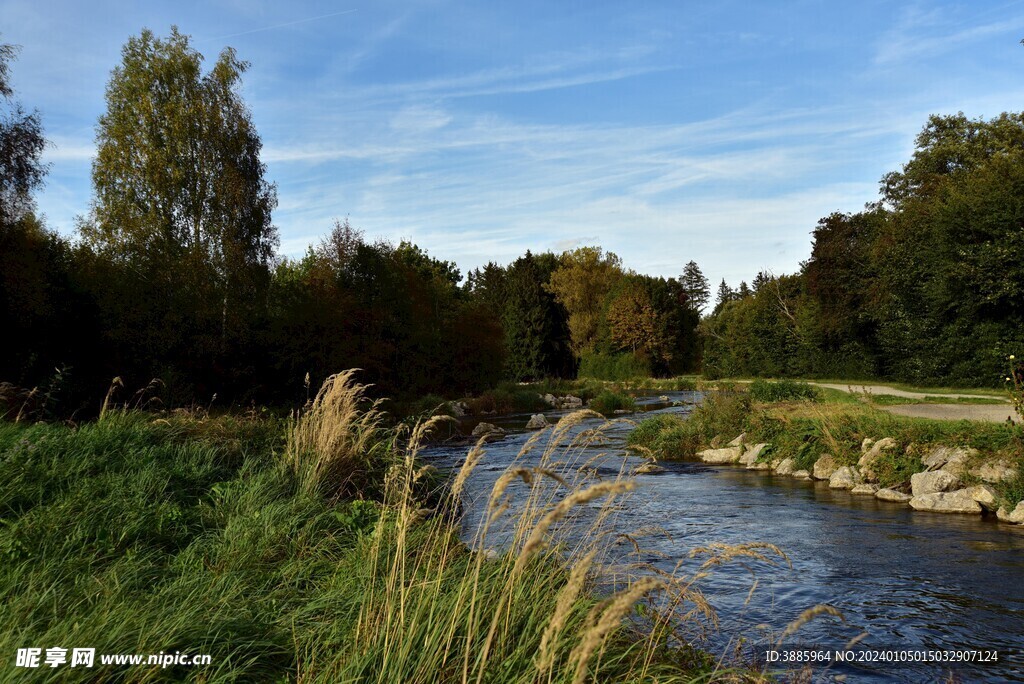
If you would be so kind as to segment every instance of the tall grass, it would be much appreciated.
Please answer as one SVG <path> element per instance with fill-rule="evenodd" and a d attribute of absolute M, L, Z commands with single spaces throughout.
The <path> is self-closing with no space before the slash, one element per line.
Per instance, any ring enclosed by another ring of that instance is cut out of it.
<path fill-rule="evenodd" d="M 687 625 L 715 618 L 696 581 L 727 558 L 767 560 L 777 549 L 755 545 L 693 550 L 706 559 L 690 577 L 639 566 L 637 536 L 624 548 L 614 523 L 634 484 L 624 470 L 599 480 L 594 475 L 609 422 L 594 425 L 595 412 L 579 411 L 531 437 L 515 462 L 495 483 L 470 545 L 462 542 L 462 496 L 475 469 L 486 457 L 482 440 L 470 450 L 461 468 L 439 489 L 436 473 L 418 460 L 420 445 L 442 417 L 400 432 L 382 429 L 377 407 L 348 373 L 329 379 L 307 411 L 284 426 L 257 418 L 221 419 L 108 410 L 102 421 L 77 427 L 0 423 L 0 599 L 5 607 L 0 643 L 3 660 L 25 647 L 95 647 L 98 653 L 185 653 L 213 655 L 210 667 L 163 670 L 148 667 L 64 668 L 35 672 L 42 679 L 69 681 L 154 681 L 168 678 L 198 681 L 396 682 L 759 681 L 759 673 L 726 668 L 686 643 Z"/>

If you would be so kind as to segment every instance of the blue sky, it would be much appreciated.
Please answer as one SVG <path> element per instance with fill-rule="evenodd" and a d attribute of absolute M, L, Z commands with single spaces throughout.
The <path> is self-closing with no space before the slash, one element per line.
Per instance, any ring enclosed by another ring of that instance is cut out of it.
<path fill-rule="evenodd" d="M 95 120 L 104 110 L 104 88 L 126 39 L 147 27 L 164 36 L 175 23 L 210 61 L 228 44 L 252 64 L 242 90 L 264 142 L 269 178 L 278 184 L 280 205 L 274 215 L 284 254 L 297 255 L 329 230 L 334 218 L 348 217 L 370 237 L 407 238 L 468 270 L 492 260 L 505 263 L 527 250 L 561 250 L 582 244 L 601 244 L 637 271 L 673 277 L 689 259 L 696 260 L 712 280 L 749 281 L 757 271 L 792 272 L 809 253 L 811 231 L 819 218 L 833 211 L 856 211 L 876 197 L 880 176 L 909 158 L 915 136 L 931 112 L 987 117 L 1024 108 L 1024 0 L 1013 2 L 607 2 L 265 2 L 131 3 L 0 0 L 0 39 L 23 46 L 12 75 L 22 103 L 40 110 L 52 146 L 46 154 L 53 167 L 38 203 L 50 226 L 70 235 L 76 215 L 88 212 Z"/>

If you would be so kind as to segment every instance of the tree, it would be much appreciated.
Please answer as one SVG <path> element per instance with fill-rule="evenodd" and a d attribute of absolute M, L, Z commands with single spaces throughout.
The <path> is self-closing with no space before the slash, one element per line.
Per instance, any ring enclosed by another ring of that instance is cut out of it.
<path fill-rule="evenodd" d="M 716 313 L 727 303 L 734 300 L 736 298 L 736 294 L 723 278 L 717 290 L 716 309 L 715 307 Z"/>
<path fill-rule="evenodd" d="M 203 56 L 190 46 L 189 38 L 174 28 L 165 40 L 146 30 L 123 46 L 121 64 L 113 70 L 106 92 L 107 112 L 100 117 L 97 129 L 97 156 L 91 169 L 95 195 L 90 217 L 79 224 L 85 242 L 113 261 L 130 267 L 129 280 L 119 294 L 106 293 L 108 312 L 129 342 L 128 356 L 148 355 L 153 345 L 165 345 L 174 371 L 195 377 L 228 367 L 228 358 L 253 350 L 251 330 L 264 312 L 270 262 L 278 239 L 270 214 L 276 203 L 276 188 L 264 179 L 265 167 L 259 156 L 262 144 L 239 92 L 240 80 L 248 65 L 227 47 L 207 73 L 202 73 Z M 139 372 L 152 373 L 158 369 L 145 367 Z"/>
<path fill-rule="evenodd" d="M 16 56 L 18 47 L 7 44 L 0 44 L 0 229 L 7 230 L 13 223 L 33 210 L 32 192 L 42 184 L 48 167 L 40 159 L 46 144 L 38 112 L 26 113 L 19 102 L 13 99 L 14 92 L 10 82 L 9 62 Z"/>
<path fill-rule="evenodd" d="M 106 94 L 107 112 L 98 119 L 97 154 L 92 171 L 95 194 L 92 219 L 82 225 L 83 236 L 92 244 L 125 259 L 156 260 L 164 267 L 209 270 L 215 278 L 223 309 L 249 302 L 253 287 L 266 276 L 268 262 L 277 243 L 277 233 L 271 222 L 271 211 L 276 205 L 276 188 L 264 179 L 265 166 L 258 157 L 262 144 L 237 89 L 249 63 L 238 60 L 233 49 L 227 47 L 209 72 L 201 74 L 203 56 L 189 46 L 189 38 L 174 28 L 165 41 L 147 30 L 129 40 L 122 50 L 122 64 L 113 70 Z"/>
<path fill-rule="evenodd" d="M 640 282 L 630 281 L 610 303 L 607 314 L 612 341 L 621 349 L 626 349 L 635 354 L 641 353 L 648 357 L 668 360 L 671 356 L 664 332 L 664 324 L 652 304 L 650 295 Z"/>
<path fill-rule="evenodd" d="M 684 268 L 679 281 L 687 298 L 687 305 L 699 315 L 710 301 L 710 288 L 708 279 L 704 276 L 696 262 L 691 260 Z"/>
<path fill-rule="evenodd" d="M 613 253 L 604 254 L 600 247 L 583 247 L 561 254 L 559 268 L 552 273 L 547 288 L 567 311 L 573 351 L 578 356 L 595 349 L 603 317 L 607 296 L 615 283 L 622 275 L 621 259 Z"/>

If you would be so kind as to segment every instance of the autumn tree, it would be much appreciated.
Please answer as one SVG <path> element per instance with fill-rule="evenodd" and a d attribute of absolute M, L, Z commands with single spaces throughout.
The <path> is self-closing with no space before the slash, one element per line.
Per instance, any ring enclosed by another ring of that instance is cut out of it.
<path fill-rule="evenodd" d="M 594 350 L 604 318 L 607 296 L 623 273 L 620 258 L 612 252 L 604 253 L 600 247 L 582 247 L 561 255 L 558 269 L 552 273 L 547 288 L 567 311 L 573 351 L 578 355 Z"/>
<path fill-rule="evenodd" d="M 652 305 L 650 295 L 640 282 L 629 281 L 622 290 L 609 304 L 607 316 L 612 340 L 619 348 L 651 357 L 663 358 L 668 354 L 663 325 L 657 312 Z"/>

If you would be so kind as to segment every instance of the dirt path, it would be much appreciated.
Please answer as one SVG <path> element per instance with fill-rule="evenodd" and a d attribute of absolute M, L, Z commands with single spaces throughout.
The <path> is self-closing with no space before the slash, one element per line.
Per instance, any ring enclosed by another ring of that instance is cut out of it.
<path fill-rule="evenodd" d="M 876 407 L 893 414 L 912 417 L 948 420 L 968 420 L 992 422 L 1004 422 L 1009 418 L 1016 422 L 1022 422 L 1008 402 L 1004 404 L 940 404 L 930 403 L 883 406 Z M 871 385 L 816 383 L 811 384 L 842 391 L 866 392 L 876 395 L 890 395 L 914 399 L 923 399 L 929 396 L 939 396 L 955 398 L 987 398 L 1006 402 L 1005 398 L 994 395 L 979 395 L 911 392 L 881 385 Z"/>
<path fill-rule="evenodd" d="M 861 384 L 855 383 L 839 384 L 812 382 L 810 384 L 842 391 L 848 391 L 852 388 L 854 392 L 865 392 L 877 395 L 889 395 L 907 398 L 922 399 L 932 396 L 937 396 L 953 398 L 984 398 L 1005 402 L 1006 398 L 1002 396 L 992 395 L 960 394 L 955 393 L 935 392 L 927 393 L 906 391 L 882 385 Z"/>
<path fill-rule="evenodd" d="M 968 420 L 992 422 L 1005 422 L 1009 417 L 1015 422 L 1021 422 L 1011 406 L 966 404 L 909 404 L 905 405 L 883 406 L 877 407 L 893 414 L 913 417 L 950 420 Z"/>

